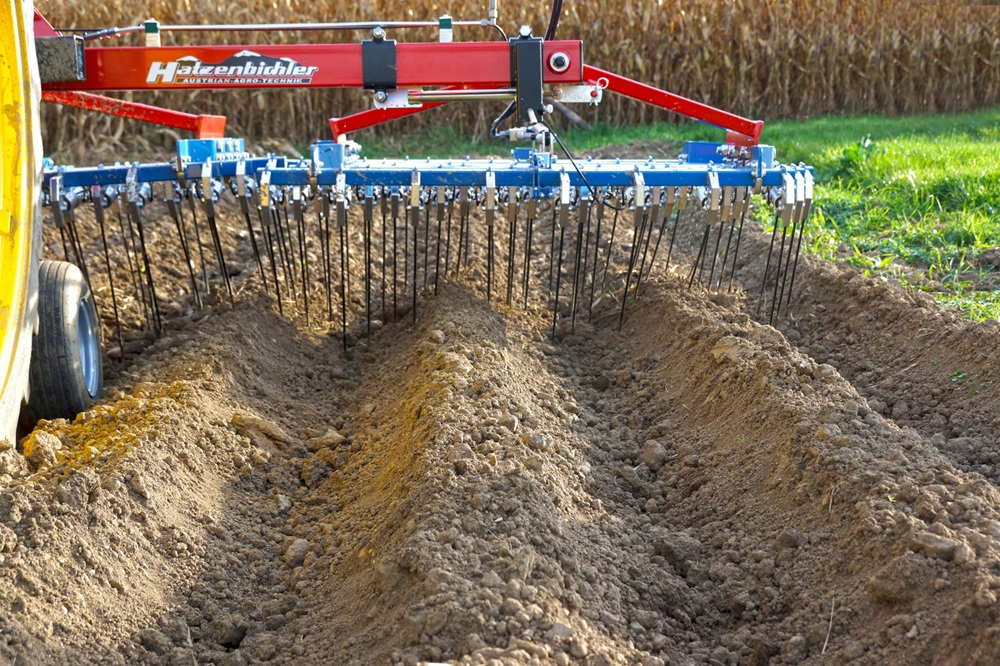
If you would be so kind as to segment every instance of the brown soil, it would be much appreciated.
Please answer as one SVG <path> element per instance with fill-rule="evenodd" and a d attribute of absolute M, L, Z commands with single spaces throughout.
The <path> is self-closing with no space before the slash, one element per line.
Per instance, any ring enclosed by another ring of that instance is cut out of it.
<path fill-rule="evenodd" d="M 801 264 L 793 309 L 772 328 L 754 317 L 765 237 L 749 232 L 737 277 L 751 295 L 687 290 L 683 264 L 652 278 L 618 330 L 618 304 L 606 297 L 557 342 L 550 341 L 551 312 L 487 304 L 477 264 L 421 303 L 417 323 L 377 324 L 370 340 L 355 330 L 346 356 L 337 331 L 276 315 L 273 300 L 253 296 L 252 259 L 244 249 L 234 269 L 241 297 L 195 313 L 187 296 L 168 299 L 166 334 L 113 373 L 107 399 L 73 422 L 43 422 L 18 448 L 0 454 L 0 663 L 296 664 L 421 662 L 603 664 L 1000 663 L 1000 493 L 998 489 L 998 327 L 968 323 L 919 296 L 811 258 Z M 159 256 L 183 287 L 183 258 Z M 230 215 L 223 231 L 236 239 L 240 219 Z"/>

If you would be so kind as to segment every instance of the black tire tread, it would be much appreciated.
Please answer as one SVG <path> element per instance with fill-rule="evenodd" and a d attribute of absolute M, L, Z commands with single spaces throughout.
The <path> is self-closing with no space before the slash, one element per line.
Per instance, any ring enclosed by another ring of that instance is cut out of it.
<path fill-rule="evenodd" d="M 30 395 L 28 409 L 35 418 L 70 418 L 90 407 L 92 401 L 84 383 L 78 353 L 75 347 L 75 337 L 71 338 L 64 325 L 76 314 L 67 311 L 69 304 L 76 306 L 77 298 L 67 299 L 65 292 L 68 287 L 70 271 L 79 272 L 76 267 L 66 262 L 46 261 L 41 263 L 39 274 L 39 330 L 34 339 L 29 382 Z M 83 280 L 80 295 L 90 292 Z"/>

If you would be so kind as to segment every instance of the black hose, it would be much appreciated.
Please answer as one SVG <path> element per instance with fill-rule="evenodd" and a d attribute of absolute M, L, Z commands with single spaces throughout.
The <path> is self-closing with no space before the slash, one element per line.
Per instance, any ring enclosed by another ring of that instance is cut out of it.
<path fill-rule="evenodd" d="M 549 21 L 543 40 L 550 40 L 554 39 L 557 29 L 562 6 L 562 0 L 553 0 Z"/>

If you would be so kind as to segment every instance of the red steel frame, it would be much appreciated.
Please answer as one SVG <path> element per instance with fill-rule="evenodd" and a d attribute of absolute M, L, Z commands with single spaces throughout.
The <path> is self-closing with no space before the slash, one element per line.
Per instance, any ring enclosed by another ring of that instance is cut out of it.
<path fill-rule="evenodd" d="M 193 131 L 201 138 L 221 137 L 225 127 L 225 117 L 192 114 L 91 94 L 96 91 L 187 89 L 300 88 L 364 87 L 361 44 L 293 44 L 287 45 L 159 47 L 113 47 L 84 49 L 86 80 L 43 84 L 43 100 Z M 746 146 L 757 144 L 764 122 L 750 120 L 583 63 L 582 42 L 565 40 L 544 42 L 543 81 L 547 84 L 577 84 L 600 85 L 608 90 L 726 129 L 728 142 Z M 401 88 L 440 87 L 488 89 L 510 87 L 510 47 L 505 41 L 440 43 L 432 42 L 401 43 L 396 46 L 397 86 Z M 335 139 L 354 131 L 439 106 L 444 103 L 428 103 L 416 108 L 377 108 L 329 121 Z M 256 67 L 251 75 L 235 75 L 236 66 L 226 67 L 225 61 L 246 49 L 261 58 L 261 64 L 281 63 L 262 77 Z M 570 67 L 561 73 L 548 66 L 550 56 L 558 51 L 569 55 Z M 59 35 L 36 10 L 35 19 L 36 36 Z"/>

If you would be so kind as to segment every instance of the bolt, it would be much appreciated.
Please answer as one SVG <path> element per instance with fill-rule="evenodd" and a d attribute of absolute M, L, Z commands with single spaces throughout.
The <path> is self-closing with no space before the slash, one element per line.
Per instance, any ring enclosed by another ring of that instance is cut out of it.
<path fill-rule="evenodd" d="M 377 90 L 374 94 L 374 98 L 376 102 L 381 103 L 386 102 L 388 98 L 388 94 L 383 90 Z"/>
<path fill-rule="evenodd" d="M 554 107 L 552 104 L 548 104 L 543 106 L 543 112 L 548 114 L 552 114 Z"/>
<path fill-rule="evenodd" d="M 527 38 L 531 37 L 531 27 L 528 25 L 522 25 L 519 29 L 519 35 L 523 38 Z"/>
<path fill-rule="evenodd" d="M 372 34 L 375 41 L 381 41 L 385 39 L 386 35 L 385 31 L 382 27 L 378 26 L 373 29 Z"/>

